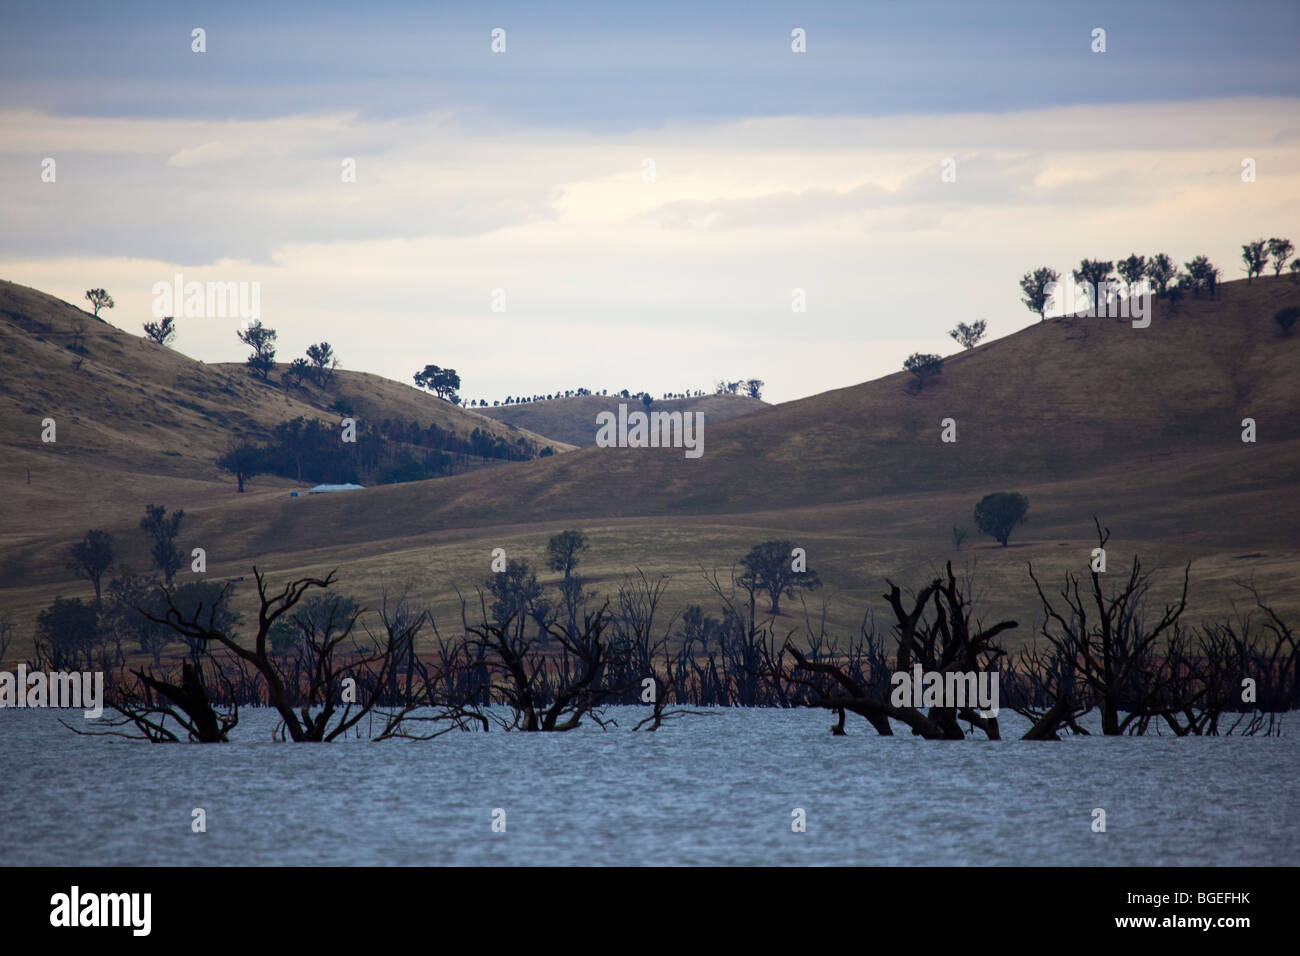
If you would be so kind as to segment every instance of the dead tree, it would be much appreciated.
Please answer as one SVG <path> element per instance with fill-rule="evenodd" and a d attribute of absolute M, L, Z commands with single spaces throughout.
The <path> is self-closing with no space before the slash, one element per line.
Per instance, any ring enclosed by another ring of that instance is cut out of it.
<path fill-rule="evenodd" d="M 1054 646 L 1045 651 L 1036 644 L 1019 652 L 1008 669 L 1002 697 L 1005 705 L 1031 721 L 1031 728 L 1022 736 L 1023 740 L 1060 740 L 1059 731 L 1067 729 L 1076 734 L 1086 736 L 1089 732 L 1077 722 L 1094 707 L 1091 699 L 1081 692 L 1073 661 Z"/>
<path fill-rule="evenodd" d="M 938 578 L 906 599 L 901 589 L 891 581 L 885 597 L 896 619 L 893 632 L 896 643 L 894 672 L 910 673 L 914 662 L 930 673 L 969 672 L 993 669 L 1004 652 L 995 641 L 997 635 L 1018 625 L 1015 621 L 1003 621 L 984 629 L 974 618 L 973 603 L 966 593 L 970 586 L 958 582 L 949 561 L 945 577 Z M 810 690 L 807 704 L 836 712 L 849 711 L 864 717 L 882 737 L 893 734 L 889 720 L 897 720 L 910 728 L 914 734 L 930 739 L 964 739 L 965 735 L 957 720 L 965 720 L 991 739 L 999 739 L 1000 733 L 996 716 L 984 716 L 972 705 L 929 707 L 925 714 L 918 707 L 893 705 L 881 674 L 872 673 L 869 683 L 861 673 L 850 673 L 843 660 L 815 660 L 787 640 L 783 648 L 795 662 L 792 668 L 776 670 L 775 679 Z"/>
<path fill-rule="evenodd" d="M 480 590 L 481 624 L 466 627 L 466 639 L 471 655 L 492 677 L 492 697 L 502 699 L 513 711 L 513 719 L 501 726 L 528 732 L 561 732 L 577 728 L 586 717 L 604 728 L 607 722 L 598 708 L 629 692 L 629 685 L 611 677 L 628 674 L 629 650 L 623 643 L 604 638 L 611 623 L 608 600 L 595 612 L 585 613 L 575 627 L 567 622 L 548 624 L 542 633 L 529 637 L 527 609 L 517 609 L 498 622 L 489 621 L 484 596 Z M 541 646 L 543 638 L 556 642 L 549 651 Z M 465 620 L 465 603 L 462 599 L 462 620 Z"/>
<path fill-rule="evenodd" d="M 180 742 L 182 733 L 188 740 L 200 743 L 220 743 L 229 741 L 229 733 L 238 724 L 238 702 L 228 672 L 231 662 L 222 663 L 212 654 L 204 653 L 182 662 L 179 684 L 171 682 L 167 676 L 139 669 L 115 675 L 106 689 L 107 705 L 120 716 L 99 721 L 93 729 L 86 730 L 64 723 L 73 731 L 85 736 L 117 736 L 159 743 Z M 224 697 L 226 703 L 214 707 L 216 697 Z"/>
<path fill-rule="evenodd" d="M 1041 633 L 1061 659 L 1070 662 L 1101 713 L 1103 735 L 1120 735 L 1136 724 L 1142 730 L 1151 717 L 1178 712 L 1187 702 L 1176 699 L 1168 672 L 1162 669 L 1158 653 L 1164 641 L 1177 640 L 1179 619 L 1185 609 L 1190 565 L 1186 566 L 1180 599 L 1166 606 L 1155 623 L 1146 623 L 1143 610 L 1151 579 L 1135 554 L 1128 574 L 1107 596 L 1099 571 L 1090 571 L 1090 589 L 1082 592 L 1078 575 L 1068 572 L 1060 596 L 1066 607 L 1060 611 L 1046 595 L 1030 564 L 1029 571 L 1045 613 Z M 1096 523 L 1099 545 L 1104 550 L 1110 532 Z"/>
<path fill-rule="evenodd" d="M 289 684 L 269 646 L 268 635 L 272 625 L 295 608 L 311 588 L 327 589 L 335 582 L 336 570 L 322 578 L 303 578 L 287 583 L 276 595 L 269 592 L 265 575 L 254 566 L 259 598 L 258 627 L 252 648 L 248 648 L 216 626 L 216 611 L 228 589 L 228 584 L 211 607 L 200 605 L 187 616 L 178 609 L 169 592 L 163 590 L 168 606 L 163 618 L 145 615 L 205 649 L 218 646 L 253 668 L 265 683 L 268 701 L 279 713 L 282 723 L 281 735 L 298 742 L 330 741 L 344 734 L 370 713 L 379 696 L 373 692 L 361 695 L 362 700 L 343 699 L 343 680 L 347 677 L 373 688 L 382 688 L 401 657 L 407 635 L 388 635 L 387 640 L 371 639 L 370 647 L 364 647 L 352 636 L 362 609 L 321 622 L 300 617 L 294 621 L 304 636 L 305 686 Z"/>

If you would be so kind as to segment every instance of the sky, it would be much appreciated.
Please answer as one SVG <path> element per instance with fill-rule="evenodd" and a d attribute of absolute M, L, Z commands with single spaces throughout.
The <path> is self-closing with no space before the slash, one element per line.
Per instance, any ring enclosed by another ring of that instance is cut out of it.
<path fill-rule="evenodd" d="M 152 315 L 156 282 L 259 282 L 262 321 L 276 329 L 281 362 L 326 339 L 345 367 L 405 380 L 427 363 L 459 370 L 465 400 L 573 389 L 710 390 L 717 379 L 763 378 L 768 401 L 788 400 L 893 373 L 912 351 L 952 353 L 951 327 L 984 318 L 994 338 L 1038 321 L 1020 302 L 1019 275 L 1044 264 L 1065 273 L 1081 259 L 1167 252 L 1181 263 L 1205 253 L 1231 278 L 1241 277 L 1240 244 L 1255 238 L 1293 235 L 1300 207 L 1300 70 L 1295 61 L 1300 5 L 1290 3 L 390 4 L 6 3 L 0 10 L 0 276 L 81 304 L 85 288 L 106 287 L 117 303 L 103 317 L 135 335 Z M 207 362 L 243 360 L 239 315 L 179 317 L 175 349 Z M 1254 160 L 1255 181 L 1242 182 L 1245 159 Z M 194 52 L 193 29 L 204 30 L 204 52 Z"/>

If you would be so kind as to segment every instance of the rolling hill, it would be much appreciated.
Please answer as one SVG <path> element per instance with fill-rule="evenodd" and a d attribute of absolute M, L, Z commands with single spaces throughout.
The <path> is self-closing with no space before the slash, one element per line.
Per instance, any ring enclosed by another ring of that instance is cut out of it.
<path fill-rule="evenodd" d="M 0 282 L 0 436 L 8 498 L 0 539 L 7 546 L 48 529 L 51 508 L 86 520 L 136 509 L 139 498 L 169 490 L 175 482 L 220 494 L 235 481 L 215 464 L 231 440 L 261 440 L 277 423 L 301 416 L 337 426 L 342 406 L 359 419 L 385 417 L 431 425 L 468 437 L 476 428 L 514 446 L 522 440 L 535 454 L 547 446 L 562 452 L 571 447 L 460 408 L 408 386 L 366 373 L 339 370 L 327 390 L 312 386 L 288 389 L 256 379 L 241 365 L 206 364 L 122 331 L 61 300 L 11 282 Z M 56 421 L 55 442 L 41 441 L 43 419 Z M 298 486 L 302 483 L 262 477 L 260 485 Z M 466 468 L 488 465 L 491 461 L 466 461 Z M 79 335 L 83 352 L 73 351 Z"/>
<path fill-rule="evenodd" d="M 680 449 L 583 449 L 471 473 L 307 500 L 288 498 L 286 483 L 258 479 L 243 496 L 210 463 L 232 432 L 318 408 L 252 382 L 241 369 L 204 366 L 119 333 L 86 343 L 96 364 L 88 379 L 72 377 L 69 352 L 55 334 L 84 313 L 30 290 L 0 286 L 0 367 L 5 371 L 0 426 L 6 497 L 0 552 L 0 604 L 25 625 L 57 594 L 88 594 L 63 568 L 62 553 L 89 527 L 106 527 L 119 539 L 122 558 L 140 569 L 149 563 L 136 523 L 150 501 L 186 509 L 184 544 L 207 548 L 211 576 L 243 576 L 254 562 L 280 576 L 340 569 L 342 588 L 374 606 L 382 591 L 405 587 L 440 614 L 456 616 L 453 586 L 471 589 L 485 577 L 492 547 L 540 563 L 547 536 L 563 527 L 582 527 L 593 541 L 582 570 L 596 589 L 609 590 L 634 567 L 674 576 L 673 608 L 710 600 L 700 569 L 727 568 L 758 541 L 781 536 L 808 545 L 809 563 L 821 573 L 831 626 L 853 629 L 888 577 L 911 584 L 946 560 L 978 564 L 988 612 L 1015 614 L 1023 623 L 1016 640 L 1030 637 L 1037 608 L 1023 571 L 1030 560 L 1051 579 L 1081 565 L 1093 544 L 1093 514 L 1115 531 L 1111 547 L 1166 569 L 1193 561 L 1193 615 L 1224 615 L 1242 598 L 1234 581 L 1253 578 L 1281 610 L 1300 614 L 1300 505 L 1293 489 L 1300 485 L 1300 334 L 1283 338 L 1271 318 L 1278 307 L 1300 303 L 1300 287 L 1281 277 L 1225 283 L 1216 299 L 1188 299 L 1175 313 L 1159 302 L 1149 329 L 1107 319 L 1051 320 L 947 358 L 942 375 L 917 392 L 904 372 L 706 425 L 703 457 L 688 460 Z M 970 510 L 983 493 L 1017 489 L 1030 496 L 1030 518 L 1005 549 L 977 538 Z M 355 376 L 349 391 L 372 415 L 400 400 L 430 404 L 449 414 L 470 414 L 375 376 Z M 60 419 L 59 446 L 41 446 L 38 421 L 48 413 Z M 957 552 L 950 535 L 954 525 L 970 526 L 973 541 Z M 1259 440 L 1243 444 L 1241 421 L 1255 418 Z M 957 442 L 941 442 L 941 421 L 955 420 Z"/>

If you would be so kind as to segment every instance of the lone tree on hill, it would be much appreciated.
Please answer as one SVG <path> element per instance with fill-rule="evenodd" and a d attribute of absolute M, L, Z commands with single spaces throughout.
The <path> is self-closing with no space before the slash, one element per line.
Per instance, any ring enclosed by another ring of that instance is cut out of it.
<path fill-rule="evenodd" d="M 580 562 L 580 555 L 590 548 L 585 535 L 579 530 L 565 530 L 551 537 L 547 546 L 547 566 L 552 570 L 561 572 L 567 580 Z"/>
<path fill-rule="evenodd" d="M 461 385 L 460 377 L 454 369 L 443 369 L 436 365 L 426 365 L 424 369 L 414 374 L 414 382 L 419 387 L 431 391 L 440 398 L 454 403 L 457 399 L 455 394 Z"/>
<path fill-rule="evenodd" d="M 1289 240 L 1282 238 L 1269 238 L 1268 243 L 1268 250 L 1271 257 L 1276 277 L 1280 274 L 1286 262 L 1292 255 L 1294 251 L 1293 245 Z"/>
<path fill-rule="evenodd" d="M 86 290 L 85 296 L 91 303 L 93 307 L 93 313 L 96 318 L 101 308 L 113 309 L 114 302 L 111 296 L 102 288 Z"/>
<path fill-rule="evenodd" d="M 918 392 L 922 389 L 926 380 L 941 374 L 943 365 L 943 361 L 941 357 L 935 354 L 914 353 L 904 361 L 904 369 L 913 375 Z"/>
<path fill-rule="evenodd" d="M 160 345 L 166 346 L 176 333 L 175 323 L 173 317 L 165 317 L 159 322 L 147 322 L 143 324 L 143 329 L 148 339 Z"/>
<path fill-rule="evenodd" d="M 237 492 L 243 494 L 245 481 L 261 473 L 264 469 L 264 452 L 256 446 L 245 441 L 231 446 L 217 461 L 218 467 L 234 475 L 237 480 Z"/>
<path fill-rule="evenodd" d="M 1022 301 L 1030 311 L 1040 315 L 1040 321 L 1045 321 L 1045 313 L 1050 297 L 1050 286 L 1059 280 L 1059 273 L 1049 267 L 1042 267 L 1025 274 L 1020 281 L 1020 288 L 1024 294 Z"/>
<path fill-rule="evenodd" d="M 270 372 L 275 366 L 275 342 L 277 335 L 276 331 L 267 327 L 259 319 L 253 321 L 247 328 L 237 331 L 238 339 L 254 350 L 247 360 L 247 365 L 266 382 Z"/>
<path fill-rule="evenodd" d="M 780 615 L 780 602 L 783 597 L 795 597 L 800 590 L 814 590 L 822 585 L 816 571 L 809 569 L 795 570 L 794 546 L 787 540 L 771 540 L 755 546 L 741 561 L 745 570 L 737 582 L 752 595 L 757 592 L 767 593 L 771 603 L 770 614 Z"/>
<path fill-rule="evenodd" d="M 1252 284 L 1254 275 L 1261 274 L 1268 260 L 1267 241 L 1262 238 L 1242 245 L 1242 258 L 1245 263 L 1248 280 L 1248 284 Z"/>
<path fill-rule="evenodd" d="M 1147 262 L 1145 275 L 1154 287 L 1157 295 L 1164 295 L 1177 274 L 1177 266 L 1168 254 L 1160 253 L 1154 256 Z"/>
<path fill-rule="evenodd" d="M 68 552 L 67 567 L 73 573 L 90 581 L 94 587 L 96 608 L 102 608 L 101 583 L 104 572 L 110 567 L 114 559 L 114 552 L 111 534 L 102 530 L 93 529 L 88 531 L 82 541 L 72 546 Z"/>
<path fill-rule="evenodd" d="M 986 331 L 986 320 L 980 319 L 969 325 L 963 322 L 959 322 L 956 328 L 950 331 L 950 336 L 960 344 L 963 348 L 968 349 L 975 347 L 984 336 Z"/>
<path fill-rule="evenodd" d="M 1005 547 L 1014 528 L 1024 520 L 1028 509 L 1028 499 L 1018 492 L 1002 492 L 987 494 L 974 508 L 974 522 L 979 529 L 999 541 Z"/>
<path fill-rule="evenodd" d="M 184 515 L 183 510 L 177 510 L 168 518 L 165 507 L 151 504 L 146 507 L 146 517 L 141 519 L 140 527 L 151 539 L 151 556 L 155 564 L 163 574 L 167 585 L 171 584 L 174 576 L 181 566 L 182 560 L 174 542 Z"/>

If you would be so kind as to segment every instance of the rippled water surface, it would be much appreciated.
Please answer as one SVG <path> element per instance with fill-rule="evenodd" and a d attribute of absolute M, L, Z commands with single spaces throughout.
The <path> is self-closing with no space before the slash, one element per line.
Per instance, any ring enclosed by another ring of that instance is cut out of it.
<path fill-rule="evenodd" d="M 235 740 L 226 746 L 166 745 L 74 735 L 49 711 L 1 710 L 0 863 L 77 865 L 242 864 L 829 864 L 1294 865 L 1300 862 L 1300 748 L 1296 738 L 1073 738 L 1057 743 L 930 742 L 908 736 L 881 738 L 850 714 L 848 738 L 829 735 L 830 715 L 814 711 L 732 710 L 674 722 L 653 734 L 629 732 L 642 713 L 615 711 L 618 729 L 583 728 L 567 734 L 454 733 L 430 742 L 352 740 L 320 746 L 271 742 L 274 714 L 244 710 Z M 191 810 L 207 812 L 207 833 L 191 834 Z M 1004 735 L 1019 736 L 1024 722 L 1003 711 Z M 1091 832 L 1093 808 L 1106 809 L 1107 832 Z M 790 831 L 794 808 L 806 810 L 807 833 Z M 506 833 L 491 832 L 492 809 L 506 810 Z M 1300 734 L 1294 714 L 1283 729 Z"/>

